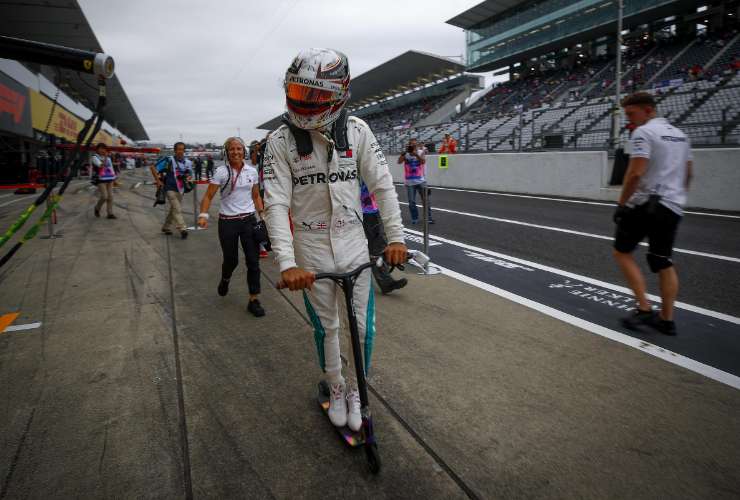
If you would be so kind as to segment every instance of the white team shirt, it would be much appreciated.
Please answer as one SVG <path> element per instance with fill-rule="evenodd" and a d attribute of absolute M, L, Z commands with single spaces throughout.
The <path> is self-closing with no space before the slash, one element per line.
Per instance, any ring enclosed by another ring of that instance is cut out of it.
<path fill-rule="evenodd" d="M 689 139 L 682 131 L 673 126 L 664 118 L 655 117 L 635 130 L 630 141 L 631 157 L 649 159 L 646 173 L 642 176 L 635 192 L 627 202 L 628 206 L 640 205 L 648 201 L 649 194 L 657 194 L 661 196 L 660 203 L 679 215 L 683 214 L 682 207 L 686 204 L 687 194 L 685 185 L 687 174 L 687 163 L 693 159 Z"/>
<path fill-rule="evenodd" d="M 227 164 L 219 166 L 216 170 L 210 184 L 221 186 L 225 186 L 221 194 L 220 214 L 231 216 L 247 213 L 255 212 L 255 206 L 252 197 L 252 187 L 259 184 L 258 173 L 256 168 L 249 163 L 245 161 L 244 165 L 238 175 L 235 169 Z M 231 170 L 231 180 L 229 180 L 229 170 Z"/>

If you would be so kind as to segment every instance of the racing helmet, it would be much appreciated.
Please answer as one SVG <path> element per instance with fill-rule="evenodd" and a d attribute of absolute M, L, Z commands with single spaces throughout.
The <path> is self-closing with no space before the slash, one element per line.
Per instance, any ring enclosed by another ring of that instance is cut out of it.
<path fill-rule="evenodd" d="M 311 48 L 300 52 L 295 58 L 285 74 L 284 87 L 286 95 L 287 115 L 290 122 L 298 128 L 310 130 L 323 128 L 331 124 L 338 118 L 350 95 L 349 89 L 350 77 L 348 59 L 343 53 L 330 49 Z"/>

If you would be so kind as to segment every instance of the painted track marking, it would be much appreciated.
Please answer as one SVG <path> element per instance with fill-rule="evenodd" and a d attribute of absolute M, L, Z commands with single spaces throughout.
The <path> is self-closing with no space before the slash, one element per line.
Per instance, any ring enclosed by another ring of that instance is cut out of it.
<path fill-rule="evenodd" d="M 549 197 L 543 196 L 508 193 L 455 188 L 449 188 L 443 187 L 429 186 L 435 190 L 469 193 L 489 195 L 494 196 L 511 197 L 542 200 L 578 204 L 586 204 L 600 206 L 616 207 L 616 203 L 591 201 Z M 724 218 L 740 219 L 740 215 L 735 215 L 684 210 L 684 214 L 699 215 Z M 396 185 L 403 186 L 403 183 L 395 183 Z"/>
<path fill-rule="evenodd" d="M 613 241 L 613 236 L 600 235 L 564 228 L 543 225 L 510 219 L 501 218 L 468 212 L 459 211 L 436 207 L 432 207 L 432 211 L 437 211 L 498 222 L 511 224 L 564 233 L 604 240 Z M 674 252 L 732 262 L 736 263 L 740 263 L 740 258 L 698 251 L 679 248 L 673 248 Z M 645 242 L 641 242 L 640 245 L 646 247 L 649 245 Z M 398 202 L 401 204 L 408 205 L 406 202 Z"/>
<path fill-rule="evenodd" d="M 562 276 L 626 294 L 632 294 L 631 290 L 625 287 L 598 280 L 545 265 L 482 248 L 430 234 L 429 238 L 444 243 L 507 260 Z M 676 301 L 674 307 L 700 314 L 734 324 L 740 325 L 740 318 L 731 315 L 710 310 L 678 301 Z M 652 301 L 656 302 L 660 302 L 660 297 L 652 294 L 647 294 L 648 298 Z M 421 232 L 409 229 L 405 229 L 407 233 L 424 236 Z"/>
<path fill-rule="evenodd" d="M 9 332 L 29 330 L 38 328 L 43 324 L 40 322 L 31 323 L 18 325 L 12 325 L 7 327 L 3 332 Z"/>
<path fill-rule="evenodd" d="M 687 369 L 734 388 L 740 390 L 740 377 L 731 374 L 652 344 L 585 320 L 532 300 L 475 279 L 444 267 L 439 266 L 443 273 L 448 276 L 524 306 L 592 333 L 634 348 L 673 364 Z"/>

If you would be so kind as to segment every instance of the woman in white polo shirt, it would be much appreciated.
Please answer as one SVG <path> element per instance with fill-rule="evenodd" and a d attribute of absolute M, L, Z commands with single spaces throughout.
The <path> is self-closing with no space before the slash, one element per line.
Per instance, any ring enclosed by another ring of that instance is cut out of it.
<path fill-rule="evenodd" d="M 258 173 L 256 167 L 249 162 L 246 147 L 239 137 L 229 137 L 224 144 L 226 164 L 219 167 L 211 179 L 207 192 L 202 201 L 198 221 L 200 227 L 206 228 L 208 224 L 210 203 L 218 190 L 221 194 L 218 228 L 219 238 L 223 253 L 222 275 L 218 288 L 219 295 L 224 296 L 228 293 L 229 282 L 233 272 L 238 265 L 238 247 L 240 242 L 246 258 L 249 295 L 248 311 L 258 317 L 264 316 L 265 312 L 258 299 L 260 290 L 259 243 L 254 236 L 253 227 L 258 222 L 257 214 L 261 215 L 264 209 L 259 190 Z"/>

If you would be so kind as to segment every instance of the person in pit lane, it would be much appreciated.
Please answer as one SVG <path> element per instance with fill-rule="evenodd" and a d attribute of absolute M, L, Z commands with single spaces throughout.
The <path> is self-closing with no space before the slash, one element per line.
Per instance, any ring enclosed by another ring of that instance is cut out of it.
<path fill-rule="evenodd" d="M 265 196 L 265 218 L 283 281 L 290 290 L 303 290 L 306 307 L 314 325 L 320 365 L 324 369 L 330 388 L 329 418 L 334 425 L 359 430 L 361 423 L 359 396 L 351 367 L 348 371 L 349 382 L 344 380 L 340 355 L 338 289 L 332 281 L 315 281 L 315 272 L 347 272 L 369 261 L 368 245 L 363 229 L 359 182 L 364 181 L 376 199 L 389 244 L 384 250 L 385 261 L 392 265 L 404 262 L 407 256 L 399 205 L 389 168 L 380 146 L 366 123 L 355 117 L 347 117 L 344 107 L 349 97 L 350 72 L 346 55 L 332 49 L 308 49 L 300 52 L 287 70 L 284 81 L 287 109 L 283 125 L 269 135 L 263 171 Z M 367 367 L 375 325 L 371 280 L 369 268 L 358 277 L 354 291 L 357 319 Z M 289 216 L 296 233 L 291 235 Z"/>
<path fill-rule="evenodd" d="M 260 242 L 254 229 L 260 215 L 264 213 L 263 204 L 259 189 L 258 173 L 255 165 L 251 163 L 244 143 L 239 137 L 229 137 L 225 142 L 223 147 L 226 163 L 217 169 L 201 202 L 198 223 L 202 229 L 208 226 L 210 204 L 216 192 L 220 191 L 221 199 L 218 222 L 218 234 L 223 254 L 222 272 L 217 291 L 220 296 L 227 295 L 232 274 L 238 265 L 239 257 L 238 247 L 241 244 L 246 260 L 249 297 L 247 311 L 257 317 L 265 316 L 265 311 L 258 298 L 261 290 L 260 281 L 261 274 L 259 263 Z"/>

